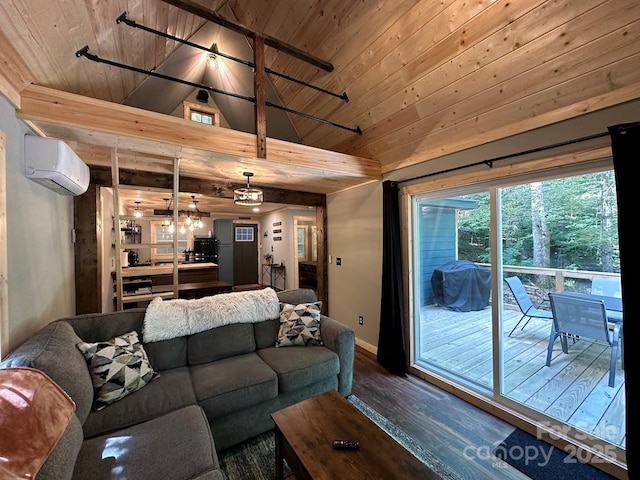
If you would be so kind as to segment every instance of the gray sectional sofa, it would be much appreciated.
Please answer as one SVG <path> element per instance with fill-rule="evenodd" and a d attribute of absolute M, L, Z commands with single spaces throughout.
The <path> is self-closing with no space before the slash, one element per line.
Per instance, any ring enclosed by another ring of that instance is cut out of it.
<path fill-rule="evenodd" d="M 92 409 L 94 391 L 86 360 L 76 346 L 80 342 L 95 342 L 107 340 L 134 330 L 142 337 L 145 308 L 112 313 L 80 315 L 57 320 L 46 326 L 3 360 L 0 367 L 26 366 L 42 370 L 67 392 L 76 404 L 76 411 L 67 429 L 38 474 L 39 479 L 109 479 L 114 478 L 179 480 L 188 479 L 224 479 L 216 453 L 273 428 L 270 413 L 333 388 L 346 396 L 351 393 L 354 356 L 354 331 L 333 319 L 322 315 L 320 329 L 324 346 L 307 346 L 275 347 L 279 326 L 279 318 L 256 323 L 241 323 L 223 326 L 186 336 L 144 344 L 149 361 L 160 376 L 139 390 L 100 410 Z M 314 290 L 297 289 L 277 293 L 281 302 L 294 304 L 315 302 Z"/>

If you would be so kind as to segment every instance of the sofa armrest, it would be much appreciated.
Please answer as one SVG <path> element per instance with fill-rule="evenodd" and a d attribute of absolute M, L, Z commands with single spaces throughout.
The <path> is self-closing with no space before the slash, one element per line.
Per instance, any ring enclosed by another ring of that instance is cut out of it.
<path fill-rule="evenodd" d="M 332 318 L 321 315 L 320 331 L 323 342 L 326 346 L 338 354 L 340 366 L 340 371 L 338 375 L 338 390 L 342 395 L 346 396 L 350 395 L 352 390 L 353 374 L 355 350 L 355 332 L 349 327 Z"/>

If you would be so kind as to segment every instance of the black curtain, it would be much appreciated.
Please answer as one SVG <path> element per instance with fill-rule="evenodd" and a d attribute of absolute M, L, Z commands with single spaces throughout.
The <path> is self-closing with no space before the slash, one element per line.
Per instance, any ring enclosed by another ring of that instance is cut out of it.
<path fill-rule="evenodd" d="M 637 228 L 636 205 L 638 198 L 635 188 L 637 162 L 640 156 L 640 122 L 632 124 L 622 124 L 609 127 L 609 133 L 611 137 L 618 206 L 618 225 L 624 322 L 622 327 L 624 347 L 623 352 L 626 405 L 626 457 L 629 478 L 640 478 L 640 462 L 635 456 L 640 431 L 635 429 L 640 423 L 638 412 L 635 408 L 636 388 L 639 374 L 634 369 L 635 341 L 639 339 L 635 333 L 638 329 L 638 315 L 634 313 L 637 308 L 634 299 L 635 292 L 632 288 L 631 277 L 634 273 L 632 269 L 634 252 L 634 233 Z"/>
<path fill-rule="evenodd" d="M 378 362 L 390 372 L 397 374 L 405 374 L 407 370 L 407 362 L 405 354 L 404 321 L 404 301 L 402 271 L 399 191 L 397 183 L 392 181 L 384 181 L 382 185 L 383 189 L 383 245 L 382 268 L 382 284 L 380 318 L 377 358 Z"/>

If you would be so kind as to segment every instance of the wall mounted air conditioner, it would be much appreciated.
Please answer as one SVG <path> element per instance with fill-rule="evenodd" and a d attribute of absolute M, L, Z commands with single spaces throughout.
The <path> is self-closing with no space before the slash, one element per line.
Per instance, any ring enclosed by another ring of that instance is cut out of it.
<path fill-rule="evenodd" d="M 81 195 L 87 191 L 90 181 L 90 172 L 89 168 L 68 145 L 61 140 L 30 135 L 25 135 L 25 176 L 63 195 Z"/>

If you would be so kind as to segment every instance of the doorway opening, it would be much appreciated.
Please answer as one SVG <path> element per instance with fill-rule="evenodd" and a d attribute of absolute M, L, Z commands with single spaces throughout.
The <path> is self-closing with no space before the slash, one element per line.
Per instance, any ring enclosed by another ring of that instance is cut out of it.
<path fill-rule="evenodd" d="M 309 216 L 294 216 L 293 241 L 292 243 L 295 247 L 295 260 L 293 270 L 294 287 L 303 288 L 310 288 L 317 292 L 317 231 L 316 218 Z"/>

